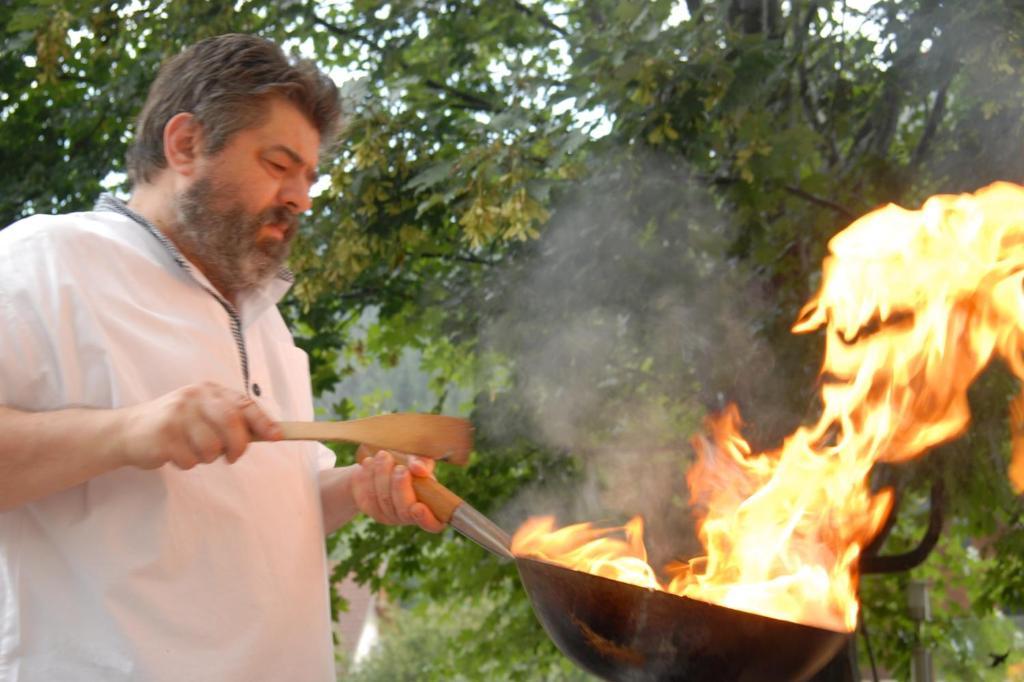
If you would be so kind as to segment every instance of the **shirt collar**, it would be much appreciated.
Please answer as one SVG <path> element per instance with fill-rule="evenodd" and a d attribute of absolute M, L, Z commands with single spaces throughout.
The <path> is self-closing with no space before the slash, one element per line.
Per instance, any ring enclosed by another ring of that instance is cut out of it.
<path fill-rule="evenodd" d="M 109 193 L 103 193 L 96 203 L 93 210 L 115 212 L 127 217 L 145 229 L 158 241 L 178 266 L 188 273 L 197 283 L 219 299 L 225 305 L 231 305 L 209 282 L 202 272 L 187 259 L 176 246 L 159 228 L 146 218 L 132 209 L 122 200 Z M 287 268 L 282 266 L 274 277 L 257 290 L 245 293 L 240 298 L 240 308 L 250 308 L 250 303 L 256 303 L 255 307 L 263 308 L 259 303 L 276 305 L 294 282 L 294 274 Z"/>

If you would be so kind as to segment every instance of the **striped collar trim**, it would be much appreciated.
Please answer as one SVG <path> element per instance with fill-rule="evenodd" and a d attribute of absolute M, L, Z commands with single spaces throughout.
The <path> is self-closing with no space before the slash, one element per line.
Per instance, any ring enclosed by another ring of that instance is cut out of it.
<path fill-rule="evenodd" d="M 109 193 L 104 193 L 96 202 L 93 210 L 116 212 L 129 218 L 143 227 L 162 245 L 177 264 L 188 272 L 193 278 L 196 276 L 192 266 L 170 239 L 145 217 L 128 207 L 126 203 Z M 284 281 L 290 285 L 294 283 L 295 278 L 291 270 L 286 267 L 282 266 L 276 274 L 277 279 Z"/>

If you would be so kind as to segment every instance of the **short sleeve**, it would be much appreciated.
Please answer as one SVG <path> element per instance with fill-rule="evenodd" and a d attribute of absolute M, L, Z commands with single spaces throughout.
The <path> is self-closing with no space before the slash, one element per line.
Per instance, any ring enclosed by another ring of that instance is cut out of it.
<path fill-rule="evenodd" d="M 33 410 L 44 409 L 61 399 L 61 388 L 53 370 L 55 365 L 54 348 L 51 329 L 52 325 L 47 323 L 48 311 L 52 306 L 46 300 L 51 282 L 39 281 L 38 272 L 18 266 L 17 258 L 10 252 L 0 252 L 0 404 L 18 409 Z"/>
<path fill-rule="evenodd" d="M 335 467 L 337 458 L 335 453 L 321 443 L 316 444 L 315 462 L 317 469 L 321 471 L 327 470 Z"/>

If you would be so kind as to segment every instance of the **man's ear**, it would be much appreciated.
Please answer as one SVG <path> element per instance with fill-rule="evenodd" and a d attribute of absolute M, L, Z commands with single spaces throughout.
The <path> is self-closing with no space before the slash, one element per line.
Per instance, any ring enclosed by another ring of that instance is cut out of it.
<path fill-rule="evenodd" d="M 183 112 L 175 115 L 165 125 L 163 133 L 164 153 L 169 168 L 180 174 L 188 176 L 194 173 L 202 148 L 202 127 L 192 113 Z"/>

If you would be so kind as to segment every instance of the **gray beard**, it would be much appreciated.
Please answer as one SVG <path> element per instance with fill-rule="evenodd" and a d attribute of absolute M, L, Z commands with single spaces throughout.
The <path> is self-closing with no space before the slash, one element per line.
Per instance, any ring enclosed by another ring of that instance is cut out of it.
<path fill-rule="evenodd" d="M 234 187 L 226 183 L 215 183 L 210 177 L 202 177 L 175 198 L 176 223 L 174 231 L 179 247 L 186 256 L 200 267 L 213 285 L 228 298 L 260 287 L 277 273 L 288 257 L 291 240 L 298 228 L 298 217 L 285 206 L 276 206 L 255 214 L 248 213 L 237 201 L 221 207 L 218 200 L 234 195 Z M 261 226 L 274 223 L 287 225 L 286 237 L 280 241 L 271 239 L 257 240 Z"/>

